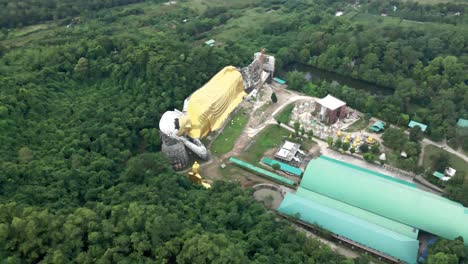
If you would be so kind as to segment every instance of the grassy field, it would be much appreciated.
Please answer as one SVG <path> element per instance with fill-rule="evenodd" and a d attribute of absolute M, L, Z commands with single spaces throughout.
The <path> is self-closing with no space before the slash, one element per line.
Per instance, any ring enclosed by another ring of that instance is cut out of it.
<path fill-rule="evenodd" d="M 235 41 L 247 38 L 254 40 L 256 35 L 262 30 L 261 25 L 274 22 L 286 16 L 279 10 L 270 13 L 266 13 L 266 10 L 262 8 L 248 8 L 239 13 L 238 17 L 230 19 L 225 24 L 214 29 L 209 33 L 210 37 L 222 43 L 228 41 Z M 261 44 L 265 45 L 265 43 L 257 43 L 253 42 L 244 44 L 252 47 L 258 50 Z"/>
<path fill-rule="evenodd" d="M 426 28 L 437 28 L 440 30 L 454 29 L 455 25 L 445 23 L 425 22 L 403 19 L 399 17 L 391 16 L 384 17 L 379 15 L 368 13 L 359 13 L 350 20 L 362 24 L 366 24 L 370 26 L 377 27 L 383 27 L 391 25 L 395 26 L 408 27 L 413 27 L 415 26 L 422 29 Z M 465 30 L 463 27 L 457 29 L 461 29 Z"/>
<path fill-rule="evenodd" d="M 289 136 L 294 133 L 287 130 L 276 125 L 272 125 L 264 129 L 262 132 L 261 132 L 253 139 L 254 143 L 250 146 L 248 150 L 241 154 L 239 158 L 245 161 L 253 164 L 259 162 L 264 155 L 264 153 L 270 149 L 280 147 L 284 140 L 289 139 Z M 306 140 L 301 143 L 301 147 L 308 150 L 314 146 L 317 143 L 311 140 L 310 140 Z"/>
<path fill-rule="evenodd" d="M 21 37 L 41 30 L 48 29 L 50 25 L 45 23 L 43 24 L 38 24 L 15 29 L 10 32 L 9 35 L 11 37 Z"/>
<path fill-rule="evenodd" d="M 283 140 L 288 138 L 291 133 L 287 130 L 279 127 L 276 125 L 272 125 L 266 128 L 253 139 L 254 141 L 253 145 L 245 152 L 240 155 L 240 159 L 253 164 L 259 161 L 266 151 L 272 148 L 278 148 L 282 144 Z"/>
<path fill-rule="evenodd" d="M 248 120 L 248 116 L 243 113 L 243 111 L 239 111 L 229 122 L 226 126 L 223 131 L 216 139 L 213 143 L 211 150 L 213 154 L 218 155 L 222 155 L 230 151 L 233 147 L 236 140 L 241 134 Z"/>
<path fill-rule="evenodd" d="M 421 4 L 429 4 L 434 5 L 432 4 L 447 3 L 466 3 L 466 1 L 464 0 L 402 0 L 406 2 L 412 1 L 410 2 L 417 2 Z"/>
<path fill-rule="evenodd" d="M 288 124 L 289 122 L 292 111 L 294 109 L 295 105 L 296 104 L 291 104 L 287 106 L 274 118 L 284 124 Z"/>
<path fill-rule="evenodd" d="M 261 0 L 238 0 L 234 1 L 226 0 L 191 0 L 193 1 L 182 2 L 181 4 L 184 6 L 190 7 L 196 9 L 200 12 L 204 12 L 207 8 L 208 7 L 217 6 L 221 6 L 233 9 L 238 9 L 243 8 L 256 3 L 261 2 Z"/>
<path fill-rule="evenodd" d="M 367 121 L 363 118 L 360 118 L 360 119 L 347 128 L 345 131 L 350 132 L 356 132 L 364 129 L 368 127 L 369 125 L 369 121 Z"/>
<path fill-rule="evenodd" d="M 436 155 L 439 153 L 446 153 L 449 157 L 450 162 L 450 166 L 457 170 L 457 174 L 460 173 L 464 173 L 466 180 L 468 173 L 468 165 L 465 161 L 458 157 L 444 150 L 432 145 L 427 145 L 424 150 L 425 150 L 424 158 L 423 160 L 423 164 L 424 168 L 430 168 L 431 166 L 431 157 Z"/>

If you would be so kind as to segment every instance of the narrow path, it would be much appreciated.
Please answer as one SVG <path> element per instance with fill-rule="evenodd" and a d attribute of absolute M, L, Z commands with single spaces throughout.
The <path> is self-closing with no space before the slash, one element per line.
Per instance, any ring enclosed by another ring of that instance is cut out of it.
<path fill-rule="evenodd" d="M 453 149 L 444 142 L 442 143 L 435 142 L 426 138 L 425 138 L 421 141 L 424 143 L 433 145 L 445 150 L 446 151 L 457 156 L 462 159 L 466 162 L 468 162 L 468 157 L 462 153 Z"/>
<path fill-rule="evenodd" d="M 225 154 L 221 156 L 221 159 L 226 159 L 232 156 L 238 155 L 247 145 L 251 140 L 255 136 L 269 125 L 276 123 L 274 116 L 281 111 L 290 104 L 300 100 L 307 100 L 314 99 L 313 97 L 300 95 L 295 95 L 291 93 L 287 93 L 294 95 L 288 98 L 285 102 L 281 103 L 268 119 L 260 125 L 254 128 L 249 127 L 253 120 L 253 115 L 256 111 L 251 111 L 248 123 L 247 122 L 246 127 L 242 133 L 236 141 L 232 150 Z M 257 108 L 261 107 L 262 103 L 255 103 Z"/>
<path fill-rule="evenodd" d="M 424 157 L 425 153 L 425 148 L 427 144 L 423 142 L 421 142 L 421 152 L 419 156 L 418 162 L 418 166 L 423 166 Z"/>
<path fill-rule="evenodd" d="M 312 237 L 327 245 L 334 251 L 339 254 L 344 256 L 347 258 L 357 258 L 359 257 L 359 253 L 351 250 L 345 247 L 338 244 L 325 239 L 298 225 L 294 223 L 292 223 L 295 229 L 299 231 L 304 233 L 307 237 Z"/>

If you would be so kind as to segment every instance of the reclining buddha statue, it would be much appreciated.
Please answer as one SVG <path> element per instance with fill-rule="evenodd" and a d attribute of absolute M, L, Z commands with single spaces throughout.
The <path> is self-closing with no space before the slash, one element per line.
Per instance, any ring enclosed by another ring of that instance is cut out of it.
<path fill-rule="evenodd" d="M 187 98 L 184 103 L 183 111 L 174 110 L 165 112 L 160 120 L 159 126 L 163 142 L 162 151 L 169 159 L 174 168 L 179 169 L 185 167 L 188 163 L 188 157 L 185 147 L 202 159 L 208 159 L 209 155 L 207 150 L 200 140 L 212 132 L 220 129 L 233 111 L 237 108 L 244 98 L 254 90 L 259 88 L 265 79 L 272 75 L 274 71 L 268 71 L 274 68 L 274 58 L 257 52 L 254 61 L 247 67 L 240 69 L 232 66 L 228 66 L 224 68 L 219 72 L 207 83 Z"/>

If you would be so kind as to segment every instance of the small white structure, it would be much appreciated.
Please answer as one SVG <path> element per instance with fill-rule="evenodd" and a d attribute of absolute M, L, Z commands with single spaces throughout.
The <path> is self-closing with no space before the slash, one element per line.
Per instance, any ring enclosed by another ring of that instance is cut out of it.
<path fill-rule="evenodd" d="M 206 40 L 205 44 L 212 47 L 215 45 L 216 41 L 212 39 L 211 39 L 207 41 Z"/>
<path fill-rule="evenodd" d="M 294 161 L 298 162 L 301 160 L 296 156 L 298 152 L 301 154 L 301 152 L 299 152 L 300 146 L 300 144 L 294 143 L 289 141 L 285 141 L 275 155 L 275 158 L 288 162 Z"/>
<path fill-rule="evenodd" d="M 403 150 L 400 154 L 401 157 L 406 158 L 408 157 L 407 153 L 404 151 Z"/>
<path fill-rule="evenodd" d="M 379 156 L 379 160 L 385 161 L 386 159 L 386 155 L 387 154 L 383 153 Z"/>
<path fill-rule="evenodd" d="M 447 167 L 445 170 L 445 175 L 449 177 L 451 177 L 455 176 L 456 172 L 456 170 L 450 167 Z"/>
<path fill-rule="evenodd" d="M 335 14 L 336 17 L 339 17 L 343 15 L 345 13 L 341 11 L 337 11 Z"/>

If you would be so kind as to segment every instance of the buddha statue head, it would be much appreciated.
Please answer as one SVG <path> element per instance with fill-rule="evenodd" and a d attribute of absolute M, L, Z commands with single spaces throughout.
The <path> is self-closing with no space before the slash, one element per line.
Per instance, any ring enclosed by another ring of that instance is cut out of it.
<path fill-rule="evenodd" d="M 192 126 L 190 120 L 186 115 L 183 115 L 178 118 L 178 127 L 177 136 L 182 136 L 186 135 L 191 128 Z"/>

